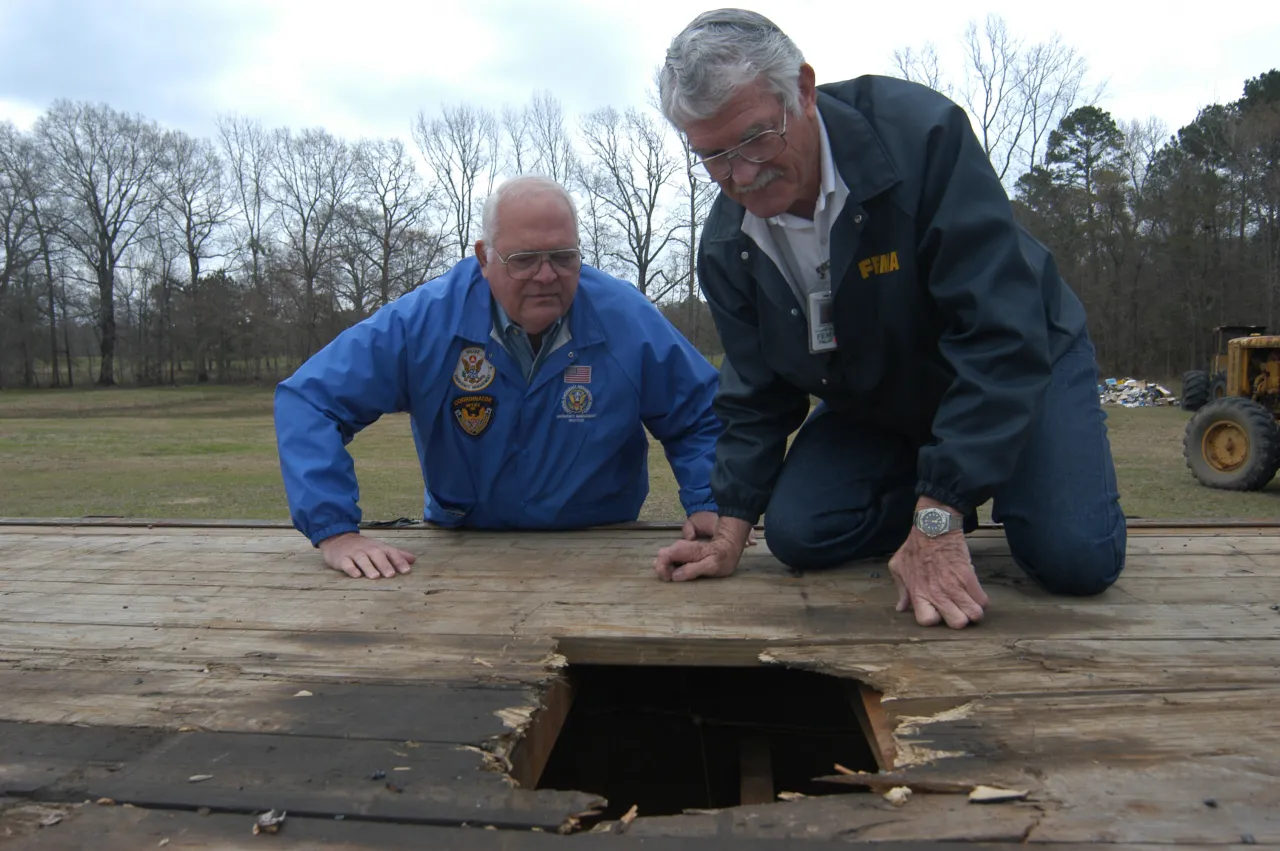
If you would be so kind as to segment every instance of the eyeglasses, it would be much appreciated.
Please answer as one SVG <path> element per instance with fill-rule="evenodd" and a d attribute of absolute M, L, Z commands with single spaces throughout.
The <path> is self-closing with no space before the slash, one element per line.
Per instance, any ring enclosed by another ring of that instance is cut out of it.
<path fill-rule="evenodd" d="M 544 262 L 549 262 L 556 274 L 566 274 L 578 271 L 581 266 L 581 257 L 579 249 L 560 249 L 547 251 L 515 252 L 504 259 L 495 248 L 493 253 L 506 268 L 509 276 L 514 279 L 521 280 L 531 279 L 540 272 Z"/>
<path fill-rule="evenodd" d="M 755 135 L 731 149 L 708 157 L 701 157 L 695 154 L 695 159 L 690 168 L 692 176 L 696 179 L 708 182 L 716 182 L 727 178 L 732 174 L 733 166 L 732 159 L 736 157 L 755 164 L 764 163 L 780 155 L 787 147 L 786 134 L 787 115 L 784 110 L 781 130 L 767 130 Z"/>

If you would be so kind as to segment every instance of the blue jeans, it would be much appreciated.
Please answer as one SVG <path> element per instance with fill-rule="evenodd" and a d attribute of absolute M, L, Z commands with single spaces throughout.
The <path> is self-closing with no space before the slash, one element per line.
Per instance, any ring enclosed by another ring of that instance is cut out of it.
<path fill-rule="evenodd" d="M 1031 434 L 1009 480 L 992 494 L 992 521 L 1002 524 L 1014 559 L 1028 575 L 1049 593 L 1084 596 L 1098 594 L 1115 582 L 1124 566 L 1127 539 L 1105 419 L 1098 396 L 1094 347 L 1084 335 L 1056 362 L 1042 407 L 1034 419 Z M 783 563 L 797 569 L 826 569 L 858 558 L 891 555 L 909 534 L 916 498 L 916 448 L 897 435 L 872 429 L 820 404 L 795 437 L 765 514 L 765 534 L 770 551 Z M 976 528 L 976 514 L 966 518 L 966 531 Z"/>

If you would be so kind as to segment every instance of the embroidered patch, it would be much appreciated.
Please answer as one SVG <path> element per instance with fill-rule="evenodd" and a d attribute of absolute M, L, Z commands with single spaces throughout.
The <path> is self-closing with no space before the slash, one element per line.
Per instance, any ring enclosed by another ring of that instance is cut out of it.
<path fill-rule="evenodd" d="M 591 383 L 592 367 L 589 365 L 568 366 L 564 373 L 564 383 Z"/>
<path fill-rule="evenodd" d="M 465 433 L 473 437 L 479 437 L 491 423 L 496 406 L 495 396 L 489 395 L 466 395 L 455 398 L 452 404 L 455 420 Z"/>
<path fill-rule="evenodd" d="M 563 412 L 573 418 L 580 418 L 587 414 L 593 403 L 593 395 L 589 389 L 579 386 L 574 386 L 565 390 L 561 404 Z"/>
<path fill-rule="evenodd" d="M 494 367 L 485 357 L 485 351 L 483 347 L 467 347 L 462 350 L 453 375 L 454 384 L 461 389 L 472 392 L 483 389 L 493 382 L 496 372 Z"/>

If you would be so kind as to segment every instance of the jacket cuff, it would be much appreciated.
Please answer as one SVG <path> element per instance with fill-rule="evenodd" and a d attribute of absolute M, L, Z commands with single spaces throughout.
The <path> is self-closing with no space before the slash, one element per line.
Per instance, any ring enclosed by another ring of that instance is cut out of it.
<path fill-rule="evenodd" d="M 717 504 L 713 501 L 708 501 L 685 506 L 686 517 L 690 516 L 695 513 L 702 512 L 706 512 L 719 513 Z"/>
<path fill-rule="evenodd" d="M 748 522 L 753 526 L 757 525 L 762 512 L 746 508 L 730 506 L 719 506 L 718 513 L 720 516 L 743 520 Z"/>
<path fill-rule="evenodd" d="M 958 494 L 942 486 L 932 482 L 920 481 L 916 487 L 916 495 L 926 497 L 948 506 L 962 515 L 967 515 L 973 512 L 976 507 L 970 501 L 965 499 Z"/>
<path fill-rule="evenodd" d="M 317 530 L 308 535 L 308 537 L 314 547 L 318 547 L 325 540 L 331 537 L 350 532 L 359 532 L 359 528 L 358 524 L 350 522 L 341 522 Z"/>

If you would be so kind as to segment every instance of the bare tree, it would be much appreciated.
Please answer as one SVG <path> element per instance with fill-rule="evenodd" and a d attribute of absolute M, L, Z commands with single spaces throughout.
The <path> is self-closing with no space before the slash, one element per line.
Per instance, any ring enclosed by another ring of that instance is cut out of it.
<path fill-rule="evenodd" d="M 270 197 L 277 204 L 294 262 L 294 273 L 303 286 L 300 298 L 305 351 L 307 357 L 317 349 L 317 329 L 320 312 L 324 306 L 317 297 L 318 284 L 334 260 L 338 236 L 337 217 L 351 190 L 353 159 L 346 143 L 317 128 L 306 129 L 296 135 L 286 128 L 275 131 L 275 152 Z"/>
<path fill-rule="evenodd" d="M 910 46 L 893 50 L 894 66 L 899 76 L 904 79 L 924 85 L 949 96 L 952 90 L 951 86 L 944 78 L 936 46 L 931 42 L 926 42 L 918 51 Z"/>
<path fill-rule="evenodd" d="M 0 123 L 0 330 L 5 332 L 0 339 L 6 342 L 17 340 L 21 353 L 23 386 L 32 387 L 35 381 L 34 368 L 33 335 L 27 324 L 36 311 L 30 295 L 31 268 L 38 257 L 39 240 L 25 195 L 23 172 L 29 169 L 29 148 L 11 122 Z M 3 363 L 0 363 L 0 387 L 4 386 Z"/>
<path fill-rule="evenodd" d="M 609 106 L 588 114 L 582 122 L 582 136 L 592 158 L 584 185 L 600 204 L 602 212 L 620 235 L 624 244 L 606 254 L 635 275 L 635 285 L 655 302 L 680 281 L 669 281 L 657 261 L 682 226 L 680 216 L 673 216 L 665 209 L 663 201 L 682 165 L 668 147 L 663 127 L 649 115 L 632 108 L 622 113 Z M 650 288 L 655 282 L 661 289 L 651 292 Z"/>
<path fill-rule="evenodd" d="M 271 175 L 274 147 L 272 137 L 257 121 L 235 116 L 221 116 L 218 120 L 219 137 L 222 151 L 230 176 L 230 191 L 235 200 L 236 212 L 242 222 L 237 241 L 239 249 L 247 252 L 249 277 L 256 291 L 261 292 L 263 288 L 265 258 L 269 251 L 267 232 L 270 226 L 271 207 L 268 201 L 267 188 Z"/>
<path fill-rule="evenodd" d="M 187 276 L 184 288 L 187 302 L 194 311 L 192 347 L 198 382 L 208 381 L 205 328 L 209 317 L 203 316 L 200 290 L 203 261 L 216 256 L 215 241 L 231 214 L 232 204 L 224 180 L 223 165 L 213 144 L 207 140 L 194 138 L 180 132 L 170 131 L 164 135 L 164 167 L 157 173 L 156 191 L 162 202 L 162 221 L 178 236 L 187 267 Z"/>
<path fill-rule="evenodd" d="M 1058 35 L 1030 44 L 1011 33 L 1004 19 L 993 12 L 981 23 L 969 21 L 962 38 L 964 61 L 962 83 L 957 99 L 966 107 L 981 145 L 1001 180 L 1007 183 L 1043 161 L 1049 132 L 1077 106 L 1094 104 L 1101 96 L 1104 86 L 1087 95 L 1083 86 L 1088 67 L 1084 59 Z M 894 69 L 899 76 L 928 86 L 950 97 L 954 88 L 946 82 L 937 50 L 931 42 L 920 48 L 904 47 L 893 51 Z"/>
<path fill-rule="evenodd" d="M 986 153 L 1001 180 L 1005 179 L 1017 156 L 1028 118 L 1022 102 L 1022 65 L 1020 40 L 1010 35 L 1006 24 L 1001 16 L 990 14 L 981 33 L 976 22 L 970 20 L 965 33 L 966 78 L 962 99 L 976 125 L 975 129 Z"/>
<path fill-rule="evenodd" d="M 532 149 L 532 142 L 530 136 L 530 120 L 528 107 L 516 108 L 508 105 L 502 111 L 502 126 L 505 136 L 508 161 L 506 168 L 511 175 L 522 175 L 533 167 L 536 157 Z"/>
<path fill-rule="evenodd" d="M 435 183 L 441 190 L 459 259 L 465 258 L 473 239 L 473 226 L 481 204 L 490 191 L 500 164 L 500 141 L 497 121 L 488 110 L 464 105 L 445 107 L 441 117 L 429 120 L 424 112 L 419 111 L 413 130 L 414 138 L 428 164 L 434 173 Z"/>
<path fill-rule="evenodd" d="M 52 387 L 61 386 L 61 373 L 58 363 L 57 312 L 56 279 L 54 273 L 55 254 L 59 249 L 56 243 L 65 204 L 53 190 L 48 158 L 33 136 L 19 133 L 11 123 L 0 124 L 0 171 L 8 175 L 13 191 L 29 213 L 36 240 L 45 286 L 45 304 L 49 325 L 49 357 Z"/>
<path fill-rule="evenodd" d="M 616 265 L 611 259 L 616 252 L 619 239 L 610 219 L 603 198 L 607 190 L 607 177 L 601 169 L 589 167 L 588 163 L 579 159 L 574 170 L 573 185 L 582 199 L 578 212 L 581 248 L 585 262 L 606 272 L 617 272 Z"/>
<path fill-rule="evenodd" d="M 363 142 L 356 149 L 354 184 L 354 203 L 347 224 L 359 236 L 355 242 L 373 266 L 372 285 L 379 304 L 383 305 L 419 284 L 426 269 L 421 268 L 419 252 L 422 247 L 419 235 L 429 227 L 428 211 L 434 200 L 434 191 L 426 186 L 401 141 L 390 139 Z M 429 265 L 437 260 L 434 256 L 428 261 Z"/>
<path fill-rule="evenodd" d="M 698 294 L 697 279 L 697 239 L 702 230 L 711 206 L 718 194 L 718 187 L 714 184 L 695 179 L 693 175 L 694 156 L 686 138 L 683 134 L 678 134 L 683 158 L 682 179 L 678 195 L 684 219 L 682 223 L 685 235 L 676 238 L 683 247 L 687 266 L 683 273 L 687 281 L 686 298 L 695 300 Z"/>
<path fill-rule="evenodd" d="M 1026 168 L 1041 164 L 1049 134 L 1064 117 L 1080 105 L 1095 105 L 1104 88 L 1100 86 L 1089 99 L 1082 100 L 1084 79 L 1087 72 L 1087 62 L 1056 33 L 1051 39 L 1033 44 L 1023 52 L 1019 76 L 1021 109 L 1025 113 L 1024 132 L 1019 144 Z"/>
<path fill-rule="evenodd" d="M 561 103 L 548 91 L 543 91 L 535 94 L 528 110 L 528 120 L 536 158 L 535 170 L 563 184 L 568 184 L 575 169 L 575 155 L 572 141 L 566 128 Z"/>
<path fill-rule="evenodd" d="M 154 123 L 104 107 L 59 100 L 36 122 L 36 132 L 49 152 L 57 189 L 74 203 L 64 225 L 69 245 L 93 271 L 98 291 L 98 325 L 101 359 L 98 384 L 114 385 L 117 331 L 114 307 L 116 267 L 122 255 L 139 236 L 158 205 L 150 186 L 161 157 L 158 130 Z"/>

